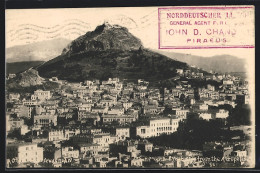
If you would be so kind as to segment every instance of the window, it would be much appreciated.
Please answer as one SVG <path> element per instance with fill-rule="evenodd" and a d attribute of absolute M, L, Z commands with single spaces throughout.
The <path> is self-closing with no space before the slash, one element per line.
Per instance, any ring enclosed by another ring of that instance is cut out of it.
<path fill-rule="evenodd" d="M 141 134 L 145 134 L 145 129 L 141 129 Z"/>

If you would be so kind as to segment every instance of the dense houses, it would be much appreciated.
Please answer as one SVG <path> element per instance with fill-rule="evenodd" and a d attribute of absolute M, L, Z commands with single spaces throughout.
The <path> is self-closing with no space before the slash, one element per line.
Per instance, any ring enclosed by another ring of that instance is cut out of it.
<path fill-rule="evenodd" d="M 140 79 L 136 83 L 123 81 L 117 78 L 110 78 L 105 81 L 89 80 L 79 83 L 73 83 L 59 80 L 56 76 L 48 81 L 59 83 L 61 87 L 51 90 L 36 90 L 32 93 L 8 93 L 7 98 L 6 123 L 7 137 L 7 167 L 49 167 L 112 168 L 146 167 L 175 168 L 213 166 L 197 158 L 211 157 L 213 153 L 217 153 L 221 156 L 232 156 L 241 158 L 247 157 L 248 153 L 246 145 L 231 143 L 215 142 L 203 144 L 203 151 L 193 150 L 184 150 L 160 146 L 155 146 L 147 139 L 165 134 L 169 135 L 178 131 L 179 123 L 185 121 L 190 114 L 196 116 L 195 118 L 207 121 L 218 119 L 225 121 L 229 116 L 229 110 L 217 108 L 221 105 L 227 104 L 233 107 L 240 104 L 248 104 L 249 97 L 247 88 L 248 84 L 233 76 L 216 74 L 206 75 L 183 69 L 177 69 L 178 79 L 179 83 L 175 87 L 162 89 L 151 87 L 147 81 Z M 195 79 L 214 80 L 222 83 L 219 88 L 209 84 L 205 87 L 194 88 L 187 80 L 182 80 L 183 76 L 187 79 Z M 10 134 L 14 132 L 18 133 L 18 137 L 10 137 Z"/>

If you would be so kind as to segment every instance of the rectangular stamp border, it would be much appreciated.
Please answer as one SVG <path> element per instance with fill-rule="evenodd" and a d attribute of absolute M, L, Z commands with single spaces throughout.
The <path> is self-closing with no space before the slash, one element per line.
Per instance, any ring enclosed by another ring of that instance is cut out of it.
<path fill-rule="evenodd" d="M 248 6 L 230 7 L 225 7 L 227 6 L 221 7 L 218 6 L 214 7 L 201 7 L 203 6 L 197 7 L 190 7 L 186 6 L 188 7 L 159 7 L 158 10 L 158 49 L 199 49 L 224 48 L 255 48 L 255 46 L 253 45 L 237 45 L 219 46 L 161 46 L 160 26 L 160 21 L 161 15 L 160 11 L 162 10 L 169 9 L 215 9 L 219 10 L 232 9 L 242 9 L 255 8 L 252 6 Z"/>

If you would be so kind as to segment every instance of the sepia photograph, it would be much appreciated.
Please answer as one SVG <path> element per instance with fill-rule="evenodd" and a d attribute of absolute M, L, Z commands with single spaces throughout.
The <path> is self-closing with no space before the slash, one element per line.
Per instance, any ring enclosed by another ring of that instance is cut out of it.
<path fill-rule="evenodd" d="M 17 9 L 5 9 L 5 22 L 6 100 L 5 162 L 7 170 L 22 169 L 142 169 L 158 169 L 205 168 L 209 169 L 230 168 L 255 168 L 255 11 L 254 6 L 184 6 L 81 8 Z"/>

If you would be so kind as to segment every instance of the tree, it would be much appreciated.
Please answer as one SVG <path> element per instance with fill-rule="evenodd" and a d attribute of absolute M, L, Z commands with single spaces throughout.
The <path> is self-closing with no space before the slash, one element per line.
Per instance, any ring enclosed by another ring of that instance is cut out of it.
<path fill-rule="evenodd" d="M 10 118 L 17 118 L 17 114 L 15 113 L 11 114 L 10 113 Z"/>
<path fill-rule="evenodd" d="M 20 129 L 15 129 L 11 131 L 10 131 L 7 136 L 9 138 L 17 138 L 15 139 L 21 140 L 22 138 L 20 131 Z"/>
<path fill-rule="evenodd" d="M 100 80 L 105 81 L 103 80 L 108 80 L 108 78 L 112 78 L 113 76 L 113 75 L 109 70 L 105 70 L 102 74 L 100 78 Z"/>
<path fill-rule="evenodd" d="M 29 118 L 25 117 L 23 118 L 24 120 L 24 124 L 28 126 L 32 126 L 33 124 L 33 118 Z"/>
<path fill-rule="evenodd" d="M 165 106 L 165 108 L 163 112 L 164 115 L 172 114 L 173 112 L 172 108 L 169 106 Z"/>
<path fill-rule="evenodd" d="M 96 76 L 96 72 L 94 70 L 90 70 L 89 73 L 89 77 L 91 78 L 95 78 Z"/>
<path fill-rule="evenodd" d="M 7 108 L 13 108 L 13 103 L 7 102 L 6 107 Z"/>
<path fill-rule="evenodd" d="M 185 99 L 185 103 L 189 104 L 191 99 L 190 98 L 188 95 Z"/>
<path fill-rule="evenodd" d="M 183 94 L 181 94 L 180 99 L 181 102 L 184 102 L 185 100 L 185 95 Z"/>
<path fill-rule="evenodd" d="M 229 125 L 233 126 L 240 125 L 250 125 L 251 123 L 251 111 L 249 105 L 245 105 L 241 106 L 242 105 L 237 105 L 234 109 L 230 109 L 229 116 L 227 120 Z"/>

